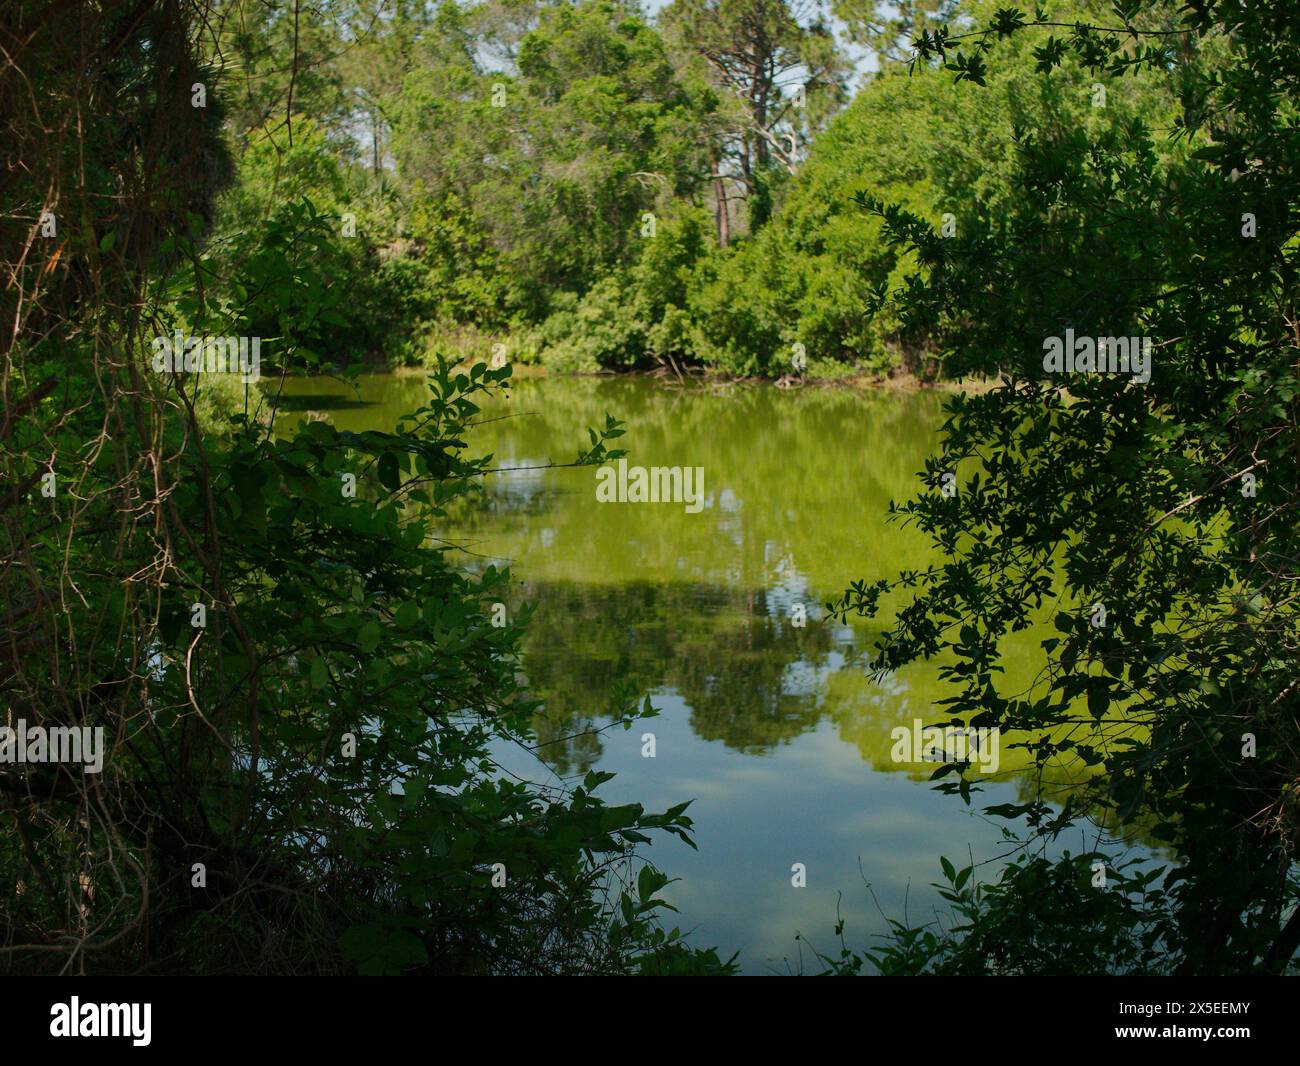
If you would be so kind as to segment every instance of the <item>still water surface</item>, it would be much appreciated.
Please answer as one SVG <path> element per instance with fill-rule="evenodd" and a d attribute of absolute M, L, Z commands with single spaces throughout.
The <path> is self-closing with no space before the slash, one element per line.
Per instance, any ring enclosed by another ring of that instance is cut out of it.
<path fill-rule="evenodd" d="M 703 467 L 705 503 L 697 514 L 678 504 L 597 503 L 594 468 L 503 472 L 487 478 L 483 498 L 442 534 L 466 547 L 472 565 L 509 564 L 518 586 L 518 601 L 536 605 L 523 648 L 527 683 L 546 707 L 537 724 L 545 766 L 516 750 L 499 753 L 506 768 L 536 780 L 580 776 L 592 767 L 617 773 L 600 791 L 609 802 L 640 802 L 654 811 L 691 798 L 698 852 L 665 838 L 649 854 L 677 882 L 664 892 L 697 943 L 736 953 L 746 973 L 783 972 L 800 966 L 797 933 L 823 952 L 836 951 L 836 913 L 846 919 L 845 938 L 859 949 L 886 925 L 867 884 L 886 915 L 924 921 L 942 904 L 929 885 L 938 878 L 938 858 L 993 860 L 1005 850 L 998 827 L 972 811 L 1025 794 L 1016 751 L 1007 751 L 972 808 L 932 791 L 927 764 L 899 765 L 890 760 L 892 727 L 940 718 L 932 703 L 945 695 L 935 662 L 908 668 L 877 685 L 864 669 L 879 622 L 831 623 L 822 607 L 855 580 L 888 577 L 931 560 L 921 536 L 885 518 L 888 503 L 911 496 L 941 420 L 941 396 L 924 393 L 674 387 L 643 379 L 516 379 L 509 398 L 486 408 L 470 446 L 504 468 L 570 462 L 608 411 L 625 421 L 629 464 Z M 324 379 L 293 380 L 285 389 L 293 416 L 327 417 L 342 429 L 389 429 L 424 402 L 428 389 L 419 375 L 368 375 L 355 385 Z M 619 686 L 649 697 L 661 716 L 626 729 L 609 728 Z M 1029 633 L 1004 662 L 1010 676 L 1025 669 L 1037 635 Z M 806 866 L 807 888 L 791 886 L 794 863 Z M 655 734 L 655 758 L 642 757 L 645 732 Z M 806 626 L 793 625 L 797 604 L 805 605 Z"/>

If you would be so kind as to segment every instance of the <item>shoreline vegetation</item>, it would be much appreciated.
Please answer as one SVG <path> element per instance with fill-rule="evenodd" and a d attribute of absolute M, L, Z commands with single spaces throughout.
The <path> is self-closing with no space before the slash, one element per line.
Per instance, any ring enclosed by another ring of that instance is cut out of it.
<path fill-rule="evenodd" d="M 1059 71 L 1042 94 L 1024 91 L 1037 63 L 1029 38 L 1011 34 L 994 48 L 1000 66 L 976 95 L 938 64 L 909 65 L 910 49 L 893 45 L 940 24 L 927 4 L 892 22 L 873 11 L 845 9 L 849 33 L 874 42 L 881 64 L 871 77 L 855 71 L 827 21 L 795 5 L 751 1 L 763 32 L 753 31 L 744 10 L 701 0 L 677 0 L 656 17 L 611 0 L 544 5 L 518 22 L 485 0 L 476 0 L 396 25 L 366 67 L 340 66 L 292 116 L 292 144 L 262 108 L 240 107 L 222 130 L 232 168 L 230 186 L 218 197 L 212 247 L 258 255 L 270 222 L 297 204 L 316 228 L 320 265 L 347 295 L 346 314 L 314 323 L 313 348 L 372 366 L 434 365 L 439 358 L 542 366 L 558 372 L 659 371 L 684 378 L 701 369 L 725 379 L 892 381 L 899 371 L 923 381 L 949 376 L 932 328 L 887 299 L 911 273 L 928 278 L 936 249 L 907 248 L 887 239 L 890 211 L 916 212 L 953 250 L 969 250 L 985 219 L 1011 210 L 1022 127 L 1120 127 L 1133 121 L 1172 122 L 1179 104 L 1167 79 L 1140 70 L 1110 86 L 1105 108 L 1097 108 L 1083 70 Z M 515 59 L 508 73 L 484 67 L 474 50 L 490 46 Z M 968 0 L 962 14 L 979 23 L 995 18 L 995 2 Z M 359 114 L 339 89 L 356 79 L 372 106 Z M 725 86 L 724 70 L 750 70 L 745 86 Z M 1082 16 L 1098 5 L 1072 0 L 1061 9 Z M 268 94 L 281 74 L 258 70 Z M 385 62 L 395 68 L 382 80 L 369 69 Z M 314 48 L 328 54 L 328 27 Z"/>
<path fill-rule="evenodd" d="M 556 377 L 580 379 L 642 379 L 674 386 L 725 387 L 769 386 L 784 389 L 813 388 L 837 388 L 868 391 L 978 393 L 997 387 L 997 381 L 984 379 L 955 380 L 940 378 L 925 378 L 906 371 L 851 374 L 833 377 L 790 375 L 776 379 L 757 375 L 741 376 L 710 372 L 701 368 L 692 368 L 690 373 L 676 374 L 667 368 L 590 371 L 557 371 L 541 365 L 524 364 L 512 369 L 514 379 Z M 401 377 L 424 377 L 434 372 L 435 368 L 419 365 L 389 366 L 375 363 L 360 370 L 364 374 L 389 374 Z M 334 377 L 341 381 L 347 378 L 325 368 L 313 368 L 295 373 L 274 367 L 265 367 L 263 381 L 274 382 L 283 372 L 289 377 Z M 457 373 L 469 373 L 475 364 L 472 359 L 452 364 Z"/>

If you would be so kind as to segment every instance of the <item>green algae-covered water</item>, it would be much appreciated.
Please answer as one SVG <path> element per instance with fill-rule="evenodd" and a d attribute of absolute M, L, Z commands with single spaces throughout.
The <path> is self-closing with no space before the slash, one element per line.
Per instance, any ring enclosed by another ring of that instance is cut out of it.
<path fill-rule="evenodd" d="M 814 389 L 675 387 L 647 379 L 527 378 L 516 380 L 508 398 L 485 408 L 469 444 L 504 469 L 571 461 L 608 412 L 626 421 L 627 464 L 703 471 L 699 504 L 600 502 L 596 469 L 505 470 L 486 479 L 484 495 L 439 534 L 463 546 L 468 565 L 510 565 L 518 587 L 509 610 L 533 603 L 522 662 L 530 689 L 545 705 L 537 723 L 542 759 L 512 749 L 498 753 L 506 770 L 543 781 L 580 776 L 592 767 L 616 773 L 600 794 L 657 811 L 690 798 L 699 851 L 665 838 L 647 854 L 678 881 L 664 892 L 697 943 L 716 946 L 754 974 L 809 967 L 806 943 L 831 953 L 838 915 L 850 946 L 863 948 L 890 917 L 931 918 L 941 902 L 933 890 L 941 853 L 956 862 L 996 860 L 1005 850 L 997 825 L 972 812 L 1024 794 L 1023 759 L 1006 747 L 973 808 L 931 790 L 928 764 L 891 759 L 892 729 L 938 718 L 938 664 L 920 664 L 873 683 L 865 667 L 879 622 L 830 622 L 823 607 L 855 580 L 888 577 L 931 560 L 924 538 L 886 517 L 888 502 L 912 495 L 940 424 L 942 397 L 932 393 Z M 355 385 L 322 378 L 289 381 L 283 418 L 327 417 L 342 429 L 390 429 L 428 395 L 422 375 L 365 375 Z M 661 714 L 628 730 L 610 725 L 622 698 L 648 695 Z M 1009 675 L 1028 670 L 1028 651 L 1042 634 L 1027 634 L 1003 662 Z M 795 864 L 803 864 L 807 885 L 796 888 Z"/>

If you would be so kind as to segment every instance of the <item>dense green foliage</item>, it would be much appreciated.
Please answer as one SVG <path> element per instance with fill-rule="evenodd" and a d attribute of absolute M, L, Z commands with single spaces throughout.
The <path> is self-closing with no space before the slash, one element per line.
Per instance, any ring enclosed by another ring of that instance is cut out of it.
<path fill-rule="evenodd" d="M 539 359 L 559 369 L 630 368 L 673 360 L 712 363 L 727 371 L 763 369 L 775 353 L 755 349 L 734 357 L 706 336 L 727 312 L 716 293 L 696 309 L 695 291 L 718 271 L 714 258 L 772 217 L 811 139 L 843 102 L 846 67 L 824 20 L 766 0 L 672 5 L 657 28 L 627 2 L 584 0 L 579 3 L 397 5 L 382 18 L 346 17 L 347 4 L 290 39 L 284 15 L 243 3 L 223 4 L 223 45 L 242 60 L 229 66 L 231 84 L 246 83 L 224 127 L 238 175 L 220 207 L 221 244 L 260 239 L 264 220 L 299 195 L 338 221 L 330 268 L 352 297 L 349 317 L 318 339 L 335 360 L 424 361 L 448 345 L 463 355 L 490 356 L 499 342 L 511 358 Z M 290 46 L 312 76 L 288 83 L 280 59 Z"/>
<path fill-rule="evenodd" d="M 923 37 L 922 56 L 940 59 L 969 93 L 984 94 L 998 75 L 998 36 L 1031 40 L 1044 82 L 1076 69 L 1107 80 L 1158 72 L 1179 90 L 1180 111 L 1163 129 L 1135 118 L 1120 125 L 1046 122 L 1018 136 L 1009 198 L 993 214 L 987 193 L 973 187 L 966 231 L 947 240 L 917 213 L 867 197 L 862 202 L 923 267 L 892 295 L 901 322 L 932 337 L 954 374 L 1004 375 L 999 388 L 952 400 L 941 452 L 926 467 L 927 492 L 897 509 L 929 536 L 948 561 L 900 579 L 914 597 L 880 651 L 880 670 L 945 651 L 956 659 L 945 671 L 955 690 L 944 711 L 981 725 L 1018 730 L 1041 766 L 1066 753 L 1095 768 L 1089 786 L 1062 797 L 1043 787 L 1025 802 L 990 809 L 1024 826 L 1039 845 L 1081 824 L 1156 840 L 1170 863 L 1153 896 L 1144 881 L 1132 901 L 1155 909 L 1137 953 L 1115 951 L 1114 970 L 1162 968 L 1190 974 L 1284 972 L 1300 946 L 1297 900 L 1297 656 L 1300 646 L 1296 584 L 1300 378 L 1296 329 L 1300 66 L 1285 37 L 1294 13 L 1288 4 L 1197 3 L 1181 13 L 1133 0 L 1099 24 L 1062 27 L 1009 9 L 971 33 Z M 1043 883 L 1087 897 L 1086 868 L 1068 863 L 1053 871 L 1034 864 L 1015 868 L 975 920 L 963 965 L 1036 973 L 1061 965 L 1033 951 L 1011 958 L 988 952 L 987 923 L 1034 910 Z M 1081 337 L 1139 336 L 1153 341 L 1149 382 L 1126 373 L 1050 373 L 1044 350 L 1069 328 Z M 999 650 L 1013 633 L 1049 618 L 1058 632 L 1042 643 L 1042 673 L 1028 688 L 1004 683 Z M 885 582 L 857 584 L 839 608 L 874 612 Z M 941 787 L 969 798 L 975 786 L 952 764 Z M 1067 907 L 1083 924 L 1115 918 L 1115 899 L 1101 910 Z M 941 491 L 947 472 L 958 473 L 956 494 Z"/>
<path fill-rule="evenodd" d="M 494 755 L 505 744 L 531 744 L 534 701 L 518 687 L 520 618 L 496 625 L 491 607 L 509 588 L 508 572 L 463 572 L 434 533 L 448 506 L 478 489 L 491 457 L 469 458 L 465 437 L 484 397 L 509 386 L 510 367 L 459 374 L 439 363 L 424 402 L 394 433 L 347 434 L 315 421 L 284 435 L 272 424 L 279 391 L 235 384 L 239 405 L 206 397 L 213 375 L 158 369 L 156 337 L 253 336 L 265 342 L 267 361 L 288 369 L 321 369 L 335 346 L 377 327 L 365 301 L 401 285 L 347 240 L 333 212 L 355 202 L 355 175 L 335 166 L 316 127 L 301 120 L 238 155 L 238 168 L 272 184 L 238 183 L 214 213 L 225 132 L 195 87 L 215 106 L 225 84 L 204 72 L 202 12 L 166 3 L 75 8 L 22 4 L 4 29 L 9 68 L 0 95 L 23 167 L 4 207 L 5 269 L 22 283 L 6 288 L 4 367 L 0 677 L 8 723 L 104 731 L 98 773 L 69 760 L 0 767 L 0 892 L 6 968 L 17 972 L 182 973 L 595 973 L 724 972 L 728 967 L 657 924 L 665 877 L 636 854 L 655 837 L 690 838 L 684 803 L 655 815 L 636 804 L 606 805 L 593 792 L 609 775 L 589 774 L 576 786 L 540 787 L 499 773 Z M 613 419 L 591 432 L 574 463 L 604 462 L 621 430 Z M 350 283 L 368 272 L 380 277 L 364 295 Z M 652 710 L 628 703 L 625 721 Z"/>
<path fill-rule="evenodd" d="M 870 83 L 818 141 L 772 222 L 718 265 L 693 302 L 700 357 L 706 362 L 747 374 L 788 372 L 794 344 L 801 344 L 811 370 L 834 373 L 826 364 L 856 364 L 880 371 L 899 364 L 932 375 L 937 369 L 925 362 L 933 346 L 928 330 L 905 330 L 896 313 L 878 307 L 877 293 L 898 286 L 917 266 L 916 258 L 885 239 L 881 219 L 861 212 L 856 200 L 863 195 L 904 208 L 958 239 L 1004 215 L 1018 194 L 1013 181 L 1019 147 L 1016 131 L 1059 126 L 1121 130 L 1139 116 L 1160 123 L 1173 111 L 1174 99 L 1165 79 L 1149 75 L 1110 85 L 1105 107 L 1093 107 L 1095 79 L 1076 70 L 1035 79 L 1032 43 L 1015 37 L 997 48 L 998 65 L 981 94 L 963 91 L 946 71 L 921 65 L 913 71 L 890 69 Z M 989 5 L 971 6 L 977 16 Z"/>
<path fill-rule="evenodd" d="M 726 374 L 838 376 L 903 368 L 935 375 L 930 339 L 877 308 L 879 291 L 895 285 L 916 263 L 883 239 L 881 223 L 853 206 L 858 194 L 896 203 L 962 236 L 1014 201 L 1018 130 L 1061 124 L 1116 131 L 1139 119 L 1159 128 L 1172 122 L 1180 105 L 1170 79 L 1155 71 L 1120 80 L 1070 68 L 1039 80 L 1034 43 L 1011 34 L 998 43 L 986 93 L 972 97 L 934 64 L 898 64 L 898 35 L 935 15 L 926 5 L 841 9 L 851 38 L 872 45 L 882 66 L 845 109 L 848 62 L 822 12 L 772 0 L 679 0 L 651 24 L 634 6 L 609 0 L 552 3 L 403 5 L 359 31 L 357 18 L 317 26 L 301 47 L 313 52 L 314 77 L 295 90 L 292 110 L 242 108 L 227 127 L 240 172 L 221 214 L 231 234 L 249 231 L 292 192 L 341 220 L 335 268 L 354 296 L 350 321 L 327 338 L 336 358 L 419 362 L 448 347 L 464 356 L 538 360 L 560 371 L 698 366 Z M 283 77 L 270 67 L 285 26 L 263 14 L 245 42 L 257 83 Z M 1062 21 L 1103 9 L 1087 0 L 1055 4 Z M 972 0 L 962 14 L 980 23 L 994 17 L 996 4 Z"/>

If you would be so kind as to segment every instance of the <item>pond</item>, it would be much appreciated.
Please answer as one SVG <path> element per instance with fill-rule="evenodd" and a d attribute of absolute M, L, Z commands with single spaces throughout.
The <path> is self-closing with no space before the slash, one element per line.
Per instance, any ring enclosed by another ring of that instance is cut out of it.
<path fill-rule="evenodd" d="M 574 779 L 593 767 L 617 774 L 599 794 L 656 810 L 690 799 L 698 852 L 665 837 L 647 855 L 677 881 L 664 892 L 695 942 L 738 956 L 745 973 L 812 969 L 807 946 L 837 952 L 837 915 L 851 948 L 867 947 L 891 917 L 926 920 L 945 907 L 932 888 L 942 854 L 961 867 L 973 856 L 988 878 L 1007 849 L 997 822 L 978 816 L 979 807 L 1026 796 L 1023 753 L 1004 747 L 971 808 L 934 790 L 919 752 L 897 760 L 896 730 L 939 719 L 933 703 L 947 694 L 934 663 L 917 664 L 876 683 L 865 668 L 881 623 L 828 621 L 824 606 L 856 579 L 877 579 L 932 560 L 925 538 L 886 517 L 888 503 L 912 495 L 942 418 L 942 396 L 928 392 L 685 386 L 645 378 L 517 378 L 508 399 L 485 408 L 470 445 L 498 465 L 481 499 L 439 534 L 463 546 L 470 565 L 509 565 L 519 587 L 507 611 L 532 603 L 522 663 L 530 689 L 546 706 L 537 723 L 543 765 L 523 750 L 498 752 L 503 767 L 534 780 Z M 285 388 L 289 410 L 328 418 L 342 429 L 390 429 L 428 395 L 422 375 L 365 375 L 354 385 L 322 378 L 293 380 Z M 573 459 L 608 412 L 625 421 L 629 468 L 689 468 L 699 476 L 675 502 L 623 502 L 597 491 L 603 478 L 595 468 L 526 469 Z M 660 715 L 626 729 L 612 722 L 626 696 L 649 696 Z M 1030 654 L 1044 634 L 1031 632 L 1004 650 L 1007 675 L 1029 677 Z"/>

